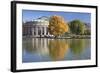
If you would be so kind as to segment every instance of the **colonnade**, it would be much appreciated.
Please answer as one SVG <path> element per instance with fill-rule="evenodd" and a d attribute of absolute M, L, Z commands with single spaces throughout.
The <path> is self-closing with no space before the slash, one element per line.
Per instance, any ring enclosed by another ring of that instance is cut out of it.
<path fill-rule="evenodd" d="M 32 30 L 32 36 L 44 36 L 49 35 L 48 28 L 47 26 L 35 26 L 37 27 L 33 27 Z"/>

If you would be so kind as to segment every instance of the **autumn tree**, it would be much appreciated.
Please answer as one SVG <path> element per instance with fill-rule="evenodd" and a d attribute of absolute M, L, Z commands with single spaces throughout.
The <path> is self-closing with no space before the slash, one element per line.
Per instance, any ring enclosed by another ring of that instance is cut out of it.
<path fill-rule="evenodd" d="M 63 17 L 55 15 L 53 16 L 51 16 L 49 22 L 48 30 L 50 34 L 55 36 L 56 37 L 63 34 L 68 31 L 68 26 L 64 20 Z"/>
<path fill-rule="evenodd" d="M 85 26 L 83 22 L 79 20 L 74 20 L 70 22 L 70 29 L 73 34 L 84 34 L 85 30 Z"/>

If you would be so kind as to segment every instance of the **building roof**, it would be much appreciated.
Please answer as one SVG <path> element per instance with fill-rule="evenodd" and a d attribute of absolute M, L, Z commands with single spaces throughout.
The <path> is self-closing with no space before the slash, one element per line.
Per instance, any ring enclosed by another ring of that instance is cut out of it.
<path fill-rule="evenodd" d="M 26 24 L 33 25 L 31 24 L 36 25 L 49 25 L 49 18 L 45 16 L 43 16 L 39 18 L 32 21 L 30 21 L 23 24 Z"/>

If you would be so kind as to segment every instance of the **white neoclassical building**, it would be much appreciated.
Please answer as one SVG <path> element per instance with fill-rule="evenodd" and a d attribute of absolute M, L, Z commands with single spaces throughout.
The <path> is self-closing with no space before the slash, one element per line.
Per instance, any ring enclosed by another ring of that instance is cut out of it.
<path fill-rule="evenodd" d="M 42 17 L 37 19 L 36 19 L 30 22 L 27 22 L 23 24 L 23 36 L 27 36 L 40 37 L 51 36 L 53 36 L 49 34 L 48 29 L 49 22 L 47 18 L 46 17 Z"/>

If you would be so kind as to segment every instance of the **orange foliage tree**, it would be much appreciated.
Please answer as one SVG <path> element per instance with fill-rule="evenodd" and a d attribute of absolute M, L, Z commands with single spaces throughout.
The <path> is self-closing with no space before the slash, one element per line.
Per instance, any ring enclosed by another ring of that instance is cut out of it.
<path fill-rule="evenodd" d="M 51 16 L 49 22 L 48 30 L 50 34 L 55 36 L 56 37 L 65 33 L 66 32 L 68 32 L 68 24 L 64 21 L 63 17 L 55 15 L 53 16 Z"/>

